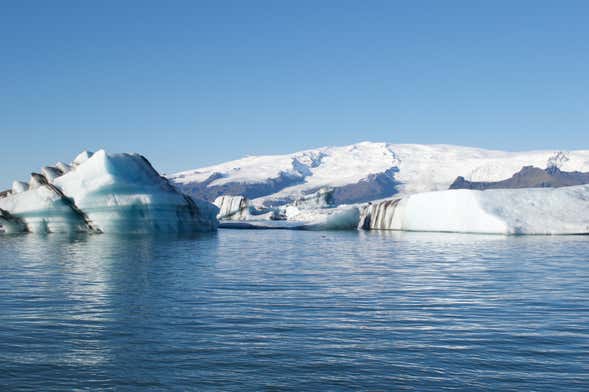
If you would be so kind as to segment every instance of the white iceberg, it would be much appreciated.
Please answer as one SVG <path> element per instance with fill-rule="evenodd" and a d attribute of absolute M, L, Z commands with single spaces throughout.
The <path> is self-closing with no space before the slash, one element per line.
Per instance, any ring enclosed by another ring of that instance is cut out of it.
<path fill-rule="evenodd" d="M 589 234 L 589 184 L 571 187 L 554 188 L 504 189 L 480 191 L 470 190 L 453 190 L 415 194 L 399 199 L 383 201 L 371 204 L 363 208 L 358 228 L 369 229 L 475 233 L 502 234 Z"/>
<path fill-rule="evenodd" d="M 298 222 L 302 228 L 312 230 L 347 230 L 356 228 L 360 217 L 360 210 L 357 206 L 351 205 L 342 205 L 337 207 L 331 208 L 301 209 L 295 206 L 290 206 L 286 207 L 286 213 L 287 221 L 292 222 Z"/>
<path fill-rule="evenodd" d="M 300 209 L 320 209 L 333 207 L 335 205 L 333 197 L 334 192 L 333 188 L 326 187 L 322 187 L 317 191 L 313 193 L 307 194 L 297 199 L 291 204 L 296 207 Z"/>
<path fill-rule="evenodd" d="M 94 153 L 84 152 L 77 157 L 72 165 L 63 165 L 63 169 L 58 167 L 44 167 L 41 174 L 33 174 L 28 185 L 16 181 L 11 192 L 0 200 L 0 224 L 6 232 L 22 231 L 37 232 L 70 232 L 74 231 L 123 233 L 210 231 L 216 229 L 218 223 L 216 217 L 218 209 L 210 203 L 193 199 L 177 191 L 165 178 L 161 177 L 143 156 L 136 154 L 107 154 L 103 149 Z"/>
<path fill-rule="evenodd" d="M 246 198 L 242 196 L 220 196 L 214 200 L 214 204 L 219 208 L 218 219 L 239 220 L 246 220 L 249 216 L 248 206 L 248 202 Z"/>
<path fill-rule="evenodd" d="M 219 226 L 223 228 L 242 229 L 278 229 L 301 230 L 355 230 L 358 224 L 360 217 L 360 210 L 357 206 L 349 205 L 345 205 L 333 208 L 300 210 L 295 207 L 288 207 L 289 218 L 286 220 L 243 220 L 239 221 L 231 220 L 222 220 Z"/>
<path fill-rule="evenodd" d="M 227 195 L 217 197 L 213 203 L 215 205 L 219 208 L 219 212 L 216 217 L 220 220 L 242 221 L 251 220 L 274 220 L 279 219 L 278 214 L 278 210 L 271 208 L 261 207 L 257 207 L 251 204 L 247 198 L 243 196 L 236 196 Z"/>
<path fill-rule="evenodd" d="M 244 196 L 220 196 L 214 202 L 220 209 L 218 217 L 221 221 L 221 227 L 228 228 L 251 229 L 282 229 L 305 230 L 347 230 L 356 229 L 360 216 L 360 208 L 355 205 L 344 205 L 333 207 L 330 202 L 332 191 L 326 188 L 300 198 L 288 205 L 272 208 L 254 207 Z M 265 210 L 269 212 L 259 213 Z"/>

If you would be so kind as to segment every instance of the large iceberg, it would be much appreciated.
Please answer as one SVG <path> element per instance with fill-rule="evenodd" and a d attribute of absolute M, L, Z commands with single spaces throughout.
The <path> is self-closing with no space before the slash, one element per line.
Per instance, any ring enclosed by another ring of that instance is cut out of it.
<path fill-rule="evenodd" d="M 216 217 L 218 209 L 210 203 L 194 199 L 179 192 L 163 177 L 159 175 L 146 158 L 138 154 L 107 154 L 103 149 L 94 153 L 86 151 L 76 157 L 71 166 L 61 163 L 51 167 L 44 167 L 40 174 L 34 172 L 29 183 L 15 182 L 12 189 L 0 199 L 0 225 L 4 232 L 92 232 L 125 233 L 210 231 L 216 229 L 218 223 Z"/>
<path fill-rule="evenodd" d="M 504 234 L 589 234 L 589 185 L 560 188 L 503 189 L 482 191 L 472 190 L 452 190 L 414 194 L 400 199 L 386 200 L 365 206 L 362 211 L 358 228 L 368 229 L 422 231 Z"/>

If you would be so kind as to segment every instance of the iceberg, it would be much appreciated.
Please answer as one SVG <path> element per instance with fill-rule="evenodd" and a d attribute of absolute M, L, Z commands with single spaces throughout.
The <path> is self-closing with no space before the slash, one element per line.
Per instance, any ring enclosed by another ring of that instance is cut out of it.
<path fill-rule="evenodd" d="M 244 220 L 249 217 L 248 204 L 248 200 L 243 196 L 220 196 L 214 200 L 213 204 L 214 204 L 219 208 L 219 212 L 217 216 L 218 219 L 237 220 Z"/>
<path fill-rule="evenodd" d="M 287 208 L 289 216 L 287 220 L 246 220 L 240 221 L 222 220 L 219 226 L 223 228 L 242 229 L 277 229 L 300 230 L 356 230 L 360 216 L 360 210 L 357 206 L 349 205 L 345 205 L 333 208 L 319 209 L 299 210 L 295 207 L 291 206 Z"/>
<path fill-rule="evenodd" d="M 360 216 L 360 210 L 357 206 L 351 205 L 343 205 L 332 208 L 314 209 L 300 210 L 296 207 L 287 207 L 287 220 L 301 222 L 302 228 L 309 230 L 351 230 L 357 227 Z"/>
<path fill-rule="evenodd" d="M 217 218 L 221 220 L 243 221 L 248 220 L 276 220 L 280 219 L 277 209 L 263 207 L 259 208 L 251 204 L 247 198 L 243 196 L 233 196 L 228 195 L 217 197 L 213 203 L 215 205 L 219 208 L 219 212 Z"/>
<path fill-rule="evenodd" d="M 335 207 L 331 204 L 333 190 L 325 187 L 316 192 L 299 198 L 290 204 L 277 207 L 257 207 L 253 205 L 243 196 L 220 196 L 214 202 L 220 209 L 218 217 L 221 221 L 220 225 L 224 228 L 253 229 L 282 229 L 305 230 L 347 230 L 356 229 L 360 215 L 360 209 L 354 205 L 343 205 Z"/>
<path fill-rule="evenodd" d="M 327 187 L 321 187 L 318 191 L 303 196 L 297 199 L 291 204 L 296 207 L 303 209 L 308 209 L 329 208 L 335 206 L 334 197 L 334 189 Z"/>
<path fill-rule="evenodd" d="M 54 167 L 44 167 L 41 174 L 33 173 L 29 183 L 15 182 L 10 192 L 0 199 L 0 224 L 5 232 L 32 232 L 41 233 L 64 232 L 115 233 L 181 232 L 211 231 L 216 229 L 218 222 L 216 218 L 218 210 L 213 204 L 192 198 L 179 192 L 155 170 L 146 158 L 138 154 L 107 154 L 103 149 L 93 153 L 86 151 L 77 156 L 72 165 L 59 164 Z"/>
<path fill-rule="evenodd" d="M 363 229 L 477 233 L 496 234 L 589 234 L 589 184 L 559 188 L 502 189 L 481 191 L 475 190 L 452 190 L 414 194 L 403 198 L 388 200 L 370 204 L 362 208 L 358 228 Z"/>
<path fill-rule="evenodd" d="M 355 229 L 360 218 L 360 209 L 355 205 L 349 205 L 343 204 L 335 207 L 333 199 L 334 189 L 327 187 L 323 187 L 317 191 L 299 198 L 293 202 L 285 206 L 280 207 L 281 215 L 291 222 L 299 222 L 303 229 L 312 230 L 344 230 Z"/>

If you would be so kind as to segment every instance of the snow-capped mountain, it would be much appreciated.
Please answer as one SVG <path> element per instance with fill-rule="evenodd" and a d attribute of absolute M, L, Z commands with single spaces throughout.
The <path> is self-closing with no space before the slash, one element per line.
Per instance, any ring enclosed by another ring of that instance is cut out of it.
<path fill-rule="evenodd" d="M 421 192 L 447 189 L 459 175 L 470 181 L 499 181 L 508 178 L 525 166 L 534 166 L 540 168 L 555 167 L 565 171 L 589 171 L 589 150 L 564 152 L 558 151 L 507 152 L 448 145 L 391 144 L 383 143 L 363 142 L 347 146 L 318 148 L 285 155 L 253 156 L 213 166 L 173 174 L 168 177 L 182 191 L 197 197 L 212 200 L 221 195 L 244 195 L 259 205 L 280 205 L 314 192 L 324 187 L 334 188 L 334 196 L 336 204 L 360 202 L 384 198 L 397 194 L 409 194 Z"/>

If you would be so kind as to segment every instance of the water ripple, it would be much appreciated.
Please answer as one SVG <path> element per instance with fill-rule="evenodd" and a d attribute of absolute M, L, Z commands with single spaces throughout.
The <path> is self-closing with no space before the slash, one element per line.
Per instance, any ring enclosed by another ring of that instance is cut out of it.
<path fill-rule="evenodd" d="M 417 233 L 262 231 L 222 230 L 215 234 L 187 237 L 33 236 L 0 237 L 0 384 L 4 390 L 138 389 L 221 390 L 470 390 L 589 391 L 589 237 L 515 237 Z"/>

